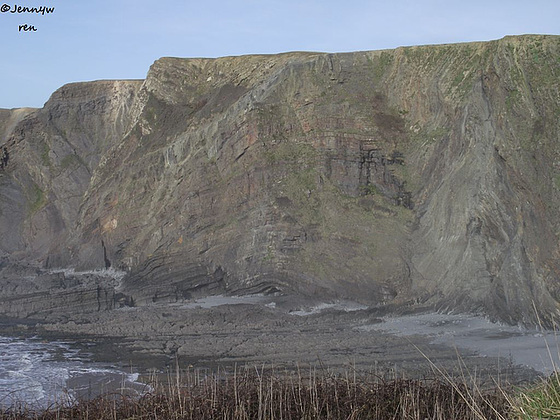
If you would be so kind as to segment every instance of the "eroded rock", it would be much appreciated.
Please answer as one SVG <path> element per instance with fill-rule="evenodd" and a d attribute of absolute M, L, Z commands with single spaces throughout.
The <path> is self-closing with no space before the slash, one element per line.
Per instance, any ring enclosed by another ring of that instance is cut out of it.
<path fill-rule="evenodd" d="M 48 288 L 62 289 L 76 304 L 93 311 L 115 308 L 116 301 L 147 305 L 219 293 L 265 293 L 350 298 L 370 306 L 428 304 L 447 311 L 475 311 L 512 323 L 535 323 L 537 312 L 546 323 L 558 316 L 560 259 L 560 178 L 558 61 L 560 42 L 557 36 L 524 36 L 483 43 L 403 48 L 397 50 L 340 54 L 299 53 L 207 59 L 162 58 L 154 63 L 144 81 L 107 81 L 67 85 L 57 91 L 41 110 L 5 110 L 0 113 L 0 147 L 9 151 L 0 171 L 0 252 L 14 264 L 41 270 L 72 267 L 79 271 L 111 268 L 127 273 L 117 287 L 100 280 L 99 287 L 79 292 L 55 278 L 42 277 L 43 293 L 33 297 L 39 306 L 53 297 Z M 32 310 L 21 309 L 20 316 L 32 315 Z"/>

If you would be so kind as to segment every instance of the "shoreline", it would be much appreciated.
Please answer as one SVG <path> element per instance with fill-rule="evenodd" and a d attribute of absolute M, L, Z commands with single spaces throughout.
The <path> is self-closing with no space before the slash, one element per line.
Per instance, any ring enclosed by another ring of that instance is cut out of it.
<path fill-rule="evenodd" d="M 453 376 L 460 376 L 463 369 L 476 375 L 481 384 L 491 385 L 496 380 L 518 384 L 534 382 L 543 375 L 529 367 L 517 365 L 509 358 L 484 356 L 471 349 L 455 347 L 450 343 L 433 343 L 431 336 L 416 334 L 401 336 L 392 332 L 371 329 L 364 331 L 369 326 L 381 325 L 383 313 L 375 310 L 360 310 L 352 311 L 328 310 L 303 316 L 295 315 L 255 304 L 247 305 L 223 305 L 209 308 L 157 306 L 137 308 L 133 310 L 113 311 L 88 316 L 89 322 L 45 323 L 34 324 L 32 320 L 0 320 L 0 334 L 29 337 L 36 336 L 44 340 L 70 342 L 94 362 L 106 364 L 128 372 L 135 372 L 144 380 L 153 376 L 163 379 L 179 366 L 179 370 L 230 371 L 242 366 L 264 366 L 288 372 L 317 367 L 334 372 L 354 371 L 374 374 L 387 378 L 423 378 L 436 376 L 434 365 Z"/>

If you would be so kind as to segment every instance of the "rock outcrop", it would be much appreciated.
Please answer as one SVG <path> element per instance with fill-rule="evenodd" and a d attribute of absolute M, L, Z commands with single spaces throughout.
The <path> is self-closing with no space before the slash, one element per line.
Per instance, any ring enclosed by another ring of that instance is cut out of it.
<path fill-rule="evenodd" d="M 118 305 L 147 305 L 157 302 L 174 302 L 211 293 L 276 293 L 355 300 L 373 306 L 431 305 L 441 310 L 479 312 L 510 323 L 550 322 L 560 314 L 560 36 L 519 36 L 492 42 L 404 48 L 393 50 L 337 54 L 305 53 L 201 59 L 162 58 L 153 64 L 144 81 L 105 81 L 67 85 L 56 91 L 43 108 L 0 111 L 0 280 L 7 284 L 21 271 L 32 285 L 14 294 L 3 287 L 2 312 L 14 316 L 32 316 L 66 310 L 53 304 L 23 305 L 25 295 L 36 288 L 49 293 L 37 298 L 63 301 L 74 289 L 82 310 L 109 310 Z M 87 281 L 74 273 L 113 269 L 119 280 L 109 284 L 103 274 Z"/>

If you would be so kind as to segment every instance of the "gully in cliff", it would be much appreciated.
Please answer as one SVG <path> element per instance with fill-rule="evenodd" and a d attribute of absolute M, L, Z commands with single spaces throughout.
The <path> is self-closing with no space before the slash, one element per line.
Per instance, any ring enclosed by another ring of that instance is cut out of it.
<path fill-rule="evenodd" d="M 9 159 L 9 154 L 8 149 L 4 146 L 2 148 L 0 160 L 0 170 L 2 170 L 7 166 Z"/>

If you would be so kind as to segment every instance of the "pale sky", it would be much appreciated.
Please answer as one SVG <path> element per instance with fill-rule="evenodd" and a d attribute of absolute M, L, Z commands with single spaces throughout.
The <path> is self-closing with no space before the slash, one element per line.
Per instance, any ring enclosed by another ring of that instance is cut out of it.
<path fill-rule="evenodd" d="M 187 57 L 211 57 L 296 51 L 313 51 L 336 52 L 375 50 L 404 46 L 494 40 L 507 35 L 534 34 L 560 34 L 560 0 L 345 0 L 197 0 L 43 0 L 19 0 L 1 3 L 0 22 L 0 38 L 2 47 L 0 108 L 41 107 L 53 91 L 69 82 L 105 79 L 143 79 L 153 61 L 164 56 Z M 48 14 L 12 13 L 18 7 L 55 7 L 54 12 Z M 18 29 L 24 24 L 33 25 L 37 31 L 26 32 Z"/>

